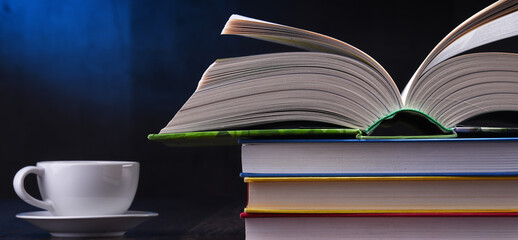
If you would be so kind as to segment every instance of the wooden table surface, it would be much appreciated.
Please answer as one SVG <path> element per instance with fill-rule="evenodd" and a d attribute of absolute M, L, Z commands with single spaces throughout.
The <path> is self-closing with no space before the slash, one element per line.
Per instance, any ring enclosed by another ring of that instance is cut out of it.
<path fill-rule="evenodd" d="M 144 199 L 136 199 L 130 209 L 133 210 L 150 211 L 159 213 L 159 216 L 152 219 L 130 230 L 123 237 L 105 238 L 87 238 L 90 239 L 130 239 L 134 240 L 143 239 L 220 239 L 231 240 L 244 239 L 244 220 L 239 218 L 239 214 L 242 212 L 247 200 L 232 198 L 201 198 Z M 1 199 L 0 204 L 0 239 L 63 239 L 61 238 L 53 238 L 46 232 L 21 219 L 14 217 L 17 213 L 33 211 L 39 210 L 18 199 Z"/>

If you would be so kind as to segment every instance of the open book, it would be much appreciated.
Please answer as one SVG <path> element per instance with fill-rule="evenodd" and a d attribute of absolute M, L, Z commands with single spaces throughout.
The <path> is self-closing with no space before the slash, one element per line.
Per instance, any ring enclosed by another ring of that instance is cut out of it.
<path fill-rule="evenodd" d="M 314 32 L 232 14 L 221 34 L 239 35 L 297 47 L 310 51 L 265 54 L 216 60 L 204 73 L 196 91 L 168 124 L 156 135 L 150 135 L 150 140 L 162 134 L 230 130 L 263 129 L 275 123 L 319 123 L 330 128 L 357 129 L 362 135 L 368 135 L 382 122 L 402 114 L 428 123 L 446 134 L 452 134 L 452 128 L 463 121 L 484 113 L 503 111 L 518 111 L 518 54 L 489 52 L 485 53 L 458 54 L 487 43 L 518 35 L 518 1 L 498 1 L 468 19 L 453 30 L 429 53 L 401 93 L 392 78 L 378 62 L 360 50 L 342 41 Z"/>

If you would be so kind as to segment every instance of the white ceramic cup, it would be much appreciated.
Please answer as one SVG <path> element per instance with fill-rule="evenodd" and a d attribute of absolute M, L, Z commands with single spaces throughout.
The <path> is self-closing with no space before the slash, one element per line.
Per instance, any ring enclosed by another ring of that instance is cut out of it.
<path fill-rule="evenodd" d="M 14 188 L 18 196 L 29 204 L 49 211 L 56 216 L 82 216 L 105 215 L 121 214 L 128 210 L 133 200 L 137 189 L 139 176 L 139 163 L 126 161 L 45 161 L 38 162 L 36 166 L 27 166 L 18 171 L 14 178 L 13 183 Z M 32 173 L 36 174 L 40 193 L 43 200 L 38 200 L 26 192 L 24 185 L 24 180 L 27 175 Z"/>

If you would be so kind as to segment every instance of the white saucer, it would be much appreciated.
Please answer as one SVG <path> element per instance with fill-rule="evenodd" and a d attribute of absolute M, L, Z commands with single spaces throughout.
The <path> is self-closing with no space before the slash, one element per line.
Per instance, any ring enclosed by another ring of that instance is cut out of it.
<path fill-rule="evenodd" d="M 158 213 L 141 211 L 128 211 L 124 214 L 116 215 L 86 216 L 53 216 L 49 211 L 36 211 L 17 214 L 16 217 L 19 218 L 24 219 L 34 225 L 48 232 L 53 236 L 58 237 L 97 237 L 120 236 L 124 234 L 128 230 L 140 224 L 153 217 L 158 216 Z"/>

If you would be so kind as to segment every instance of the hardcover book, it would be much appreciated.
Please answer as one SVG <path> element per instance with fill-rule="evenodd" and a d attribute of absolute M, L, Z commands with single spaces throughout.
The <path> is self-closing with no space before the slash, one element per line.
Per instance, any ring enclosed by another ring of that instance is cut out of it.
<path fill-rule="evenodd" d="M 518 176 L 475 177 L 461 176 L 457 177 L 443 176 L 429 176 L 425 177 L 413 176 L 384 177 L 280 177 L 258 178 L 244 178 L 248 185 L 248 202 L 245 212 L 250 213 L 427 213 L 470 212 L 518 212 Z"/>
<path fill-rule="evenodd" d="M 452 239 L 456 240 L 463 239 L 515 239 L 518 233 L 518 212 L 510 213 L 421 213 L 413 214 L 409 213 L 397 214 L 250 214 L 244 213 L 240 216 L 245 219 L 245 232 L 247 240 L 271 240 L 275 239 L 284 240 L 312 240 L 319 239 L 324 240 L 347 239 Z"/>
<path fill-rule="evenodd" d="M 345 134 L 351 137 L 371 134 L 381 123 L 404 115 L 411 119 L 406 121 L 409 125 L 426 124 L 422 129 L 433 129 L 432 134 L 453 134 L 453 128 L 463 121 L 488 112 L 518 111 L 518 54 L 489 52 L 458 55 L 472 48 L 518 34 L 515 24 L 518 20 L 518 1 L 498 1 L 472 16 L 453 30 L 429 53 L 401 93 L 387 71 L 370 56 L 347 43 L 315 32 L 237 15 L 232 15 L 221 33 L 249 37 L 302 48 L 311 52 L 274 53 L 216 60 L 204 73 L 195 92 L 158 135 L 150 135 L 149 139 L 165 141 L 169 139 L 210 138 L 222 131 L 225 136 L 236 134 L 246 136 L 248 130 L 259 130 L 273 127 L 295 125 L 293 133 L 299 128 L 352 129 Z M 260 130 L 254 135 L 261 136 Z"/>
<path fill-rule="evenodd" d="M 417 176 L 438 175 L 447 176 L 473 176 L 516 175 L 518 171 L 518 138 L 447 138 L 443 139 L 305 139 L 241 140 L 242 147 L 242 177 L 301 176 L 399 176 L 404 175 Z"/>

